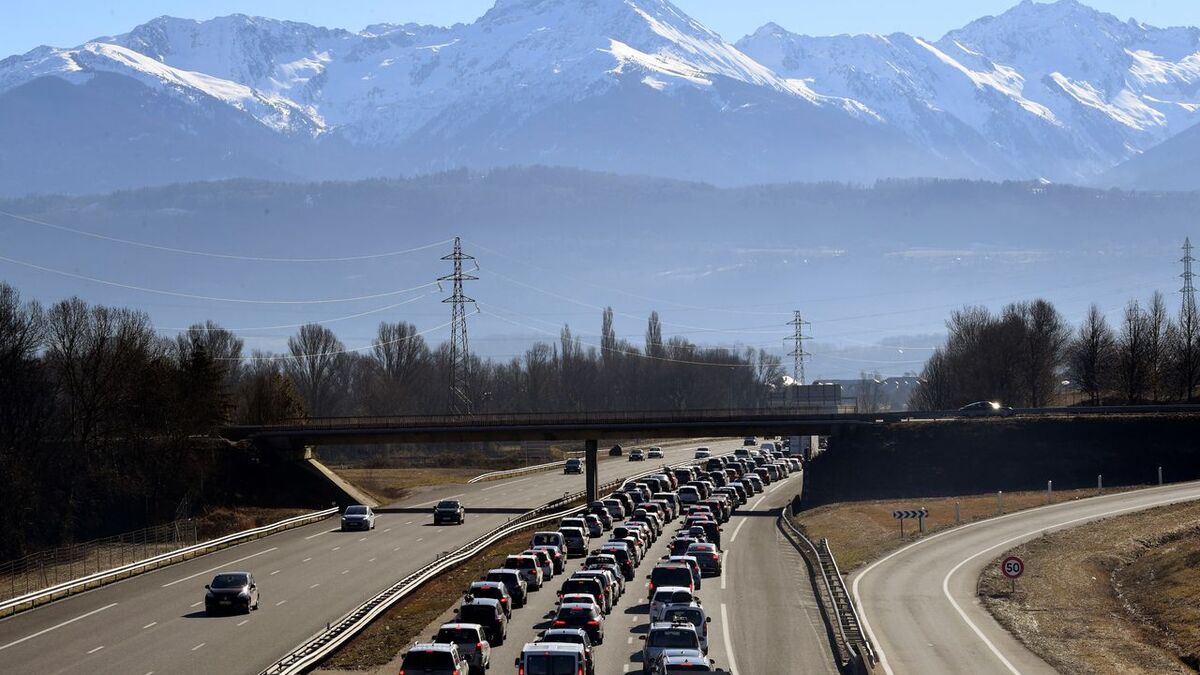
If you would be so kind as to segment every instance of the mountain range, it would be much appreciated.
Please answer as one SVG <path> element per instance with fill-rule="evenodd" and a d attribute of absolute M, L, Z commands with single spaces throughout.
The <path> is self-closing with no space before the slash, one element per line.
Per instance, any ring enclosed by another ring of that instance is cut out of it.
<path fill-rule="evenodd" d="M 447 27 L 379 23 L 356 32 L 238 14 L 204 21 L 160 17 L 120 35 L 100 37 L 73 48 L 42 47 L 0 61 L 0 194 L 97 192 L 184 181 L 247 177 L 281 180 L 324 180 L 420 174 L 464 166 L 555 165 L 737 185 L 792 181 L 867 181 L 920 176 L 1047 181 L 1160 189 L 1200 188 L 1200 133 L 1188 130 L 1200 117 L 1200 28 L 1157 28 L 1102 13 L 1073 0 L 1045 4 L 1025 1 L 999 16 L 981 18 L 934 41 L 906 34 L 809 37 L 770 23 L 733 44 L 665 0 L 500 0 L 475 22 Z"/>

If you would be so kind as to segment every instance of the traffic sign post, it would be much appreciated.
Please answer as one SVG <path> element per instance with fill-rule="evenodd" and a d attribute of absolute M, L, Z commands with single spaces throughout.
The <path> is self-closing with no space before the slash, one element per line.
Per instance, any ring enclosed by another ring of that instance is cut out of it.
<path fill-rule="evenodd" d="M 1011 580 L 1011 591 L 1015 594 L 1015 589 L 1016 579 L 1022 576 L 1025 568 L 1023 560 L 1015 556 L 1010 556 L 1001 561 L 1001 571 L 1004 576 Z"/>
<path fill-rule="evenodd" d="M 900 525 L 900 538 L 904 539 L 904 520 L 909 519 L 918 519 L 919 523 L 919 532 L 924 534 L 924 519 L 928 514 L 927 509 L 921 508 L 913 510 L 899 510 L 893 511 L 893 518 L 898 520 Z"/>

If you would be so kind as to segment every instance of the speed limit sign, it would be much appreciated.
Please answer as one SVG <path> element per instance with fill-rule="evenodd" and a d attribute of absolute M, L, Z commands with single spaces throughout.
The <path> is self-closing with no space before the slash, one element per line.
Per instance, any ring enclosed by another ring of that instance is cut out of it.
<path fill-rule="evenodd" d="M 1003 560 L 1001 564 L 1001 570 L 1004 576 L 1014 580 L 1022 576 L 1024 569 L 1024 563 L 1019 557 L 1011 556 Z"/>

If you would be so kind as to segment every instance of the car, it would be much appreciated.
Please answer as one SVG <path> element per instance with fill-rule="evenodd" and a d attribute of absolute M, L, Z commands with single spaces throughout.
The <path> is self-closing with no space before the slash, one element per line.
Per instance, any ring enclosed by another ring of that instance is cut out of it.
<path fill-rule="evenodd" d="M 574 458 L 570 458 L 564 464 L 564 474 L 582 474 L 584 470 L 583 467 L 583 463 L 580 459 Z"/>
<path fill-rule="evenodd" d="M 478 624 L 484 629 L 487 639 L 491 646 L 499 646 L 503 644 L 507 636 L 508 628 L 508 617 L 499 601 L 491 598 L 484 598 L 472 596 L 464 596 L 464 600 L 456 612 L 457 618 L 455 623 L 465 623 Z"/>
<path fill-rule="evenodd" d="M 958 413 L 965 417 L 977 417 L 994 416 L 1007 417 L 1013 415 L 1013 408 L 1004 406 L 998 402 L 990 401 L 978 401 L 963 406 L 958 409 Z"/>
<path fill-rule="evenodd" d="M 699 490 L 697 487 L 690 485 L 684 485 L 678 489 L 677 494 L 679 501 L 683 504 L 694 504 L 699 502 L 702 498 Z"/>
<path fill-rule="evenodd" d="M 552 546 L 558 549 L 563 556 L 567 556 L 567 548 L 565 536 L 561 532 L 553 531 L 537 531 L 532 535 L 531 540 L 530 547 L 533 548 L 541 546 Z M 561 572 L 562 568 L 560 567 L 556 572 Z"/>
<path fill-rule="evenodd" d="M 613 574 L 618 586 L 618 593 L 623 594 L 625 590 L 626 581 L 623 568 L 615 556 L 610 553 L 599 553 L 595 552 L 583 560 L 583 570 L 608 570 Z"/>
<path fill-rule="evenodd" d="M 548 628 L 535 642 L 542 643 L 564 643 L 581 645 L 584 649 L 586 661 L 586 668 L 585 675 L 594 675 L 595 671 L 594 655 L 591 642 L 586 631 L 576 628 Z"/>
<path fill-rule="evenodd" d="M 364 530 L 368 531 L 375 529 L 376 519 L 376 515 L 369 506 L 358 504 L 346 506 L 346 508 L 342 514 L 340 526 L 341 531 Z"/>
<path fill-rule="evenodd" d="M 622 456 L 623 452 L 622 446 L 616 444 L 611 447 L 608 452 L 609 456 Z"/>
<path fill-rule="evenodd" d="M 246 613 L 259 608 L 260 594 L 253 576 L 250 572 L 232 571 L 217 574 L 209 584 L 205 585 L 206 594 L 204 598 L 205 612 L 208 616 L 237 611 Z"/>
<path fill-rule="evenodd" d="M 603 618 L 594 605 L 564 603 L 558 608 L 551 625 L 555 628 L 568 627 L 581 628 L 587 632 L 594 645 L 601 645 L 604 639 Z"/>
<path fill-rule="evenodd" d="M 692 544 L 701 541 L 689 536 L 677 536 L 669 543 L 669 548 L 668 555 L 673 556 L 677 556 L 686 555 L 687 548 Z"/>
<path fill-rule="evenodd" d="M 685 604 L 698 601 L 691 588 L 691 581 L 690 570 L 685 570 L 687 574 L 687 586 L 660 586 L 649 594 L 649 620 L 653 622 L 661 620 L 666 606 L 673 604 Z"/>
<path fill-rule="evenodd" d="M 618 581 L 618 575 L 611 570 L 602 568 L 600 569 L 582 569 L 574 573 L 572 577 L 585 578 L 593 578 L 598 580 L 604 585 L 605 591 L 605 604 L 607 604 L 606 613 L 611 612 L 613 604 L 617 602 L 623 586 L 622 582 Z"/>
<path fill-rule="evenodd" d="M 515 569 L 519 571 L 526 582 L 530 591 L 536 591 L 542 587 L 544 579 L 541 562 L 536 555 L 508 555 L 502 566 L 507 569 Z"/>
<path fill-rule="evenodd" d="M 764 492 L 764 485 L 760 476 L 752 472 L 751 472 L 742 478 L 743 485 L 748 485 L 751 489 L 753 494 L 758 494 Z"/>
<path fill-rule="evenodd" d="M 595 501 L 589 504 L 587 513 L 598 517 L 604 530 L 612 529 L 613 521 L 613 517 L 608 506 L 602 501 Z"/>
<path fill-rule="evenodd" d="M 467 596 L 482 598 L 490 598 L 499 601 L 507 617 L 511 619 L 513 601 L 506 585 L 501 582 L 493 581 L 475 581 L 470 584 L 465 594 Z"/>
<path fill-rule="evenodd" d="M 660 562 L 653 567 L 650 574 L 646 577 L 649 581 L 647 589 L 652 595 L 658 587 L 683 587 L 693 591 L 695 587 L 693 572 L 688 565 L 681 563 L 666 563 Z"/>
<path fill-rule="evenodd" d="M 626 508 L 622 500 L 615 496 L 602 500 L 602 502 L 614 520 L 623 519 L 627 512 Z"/>
<path fill-rule="evenodd" d="M 465 521 L 465 509 L 461 502 L 455 499 L 440 500 L 435 506 L 433 513 L 433 521 L 435 525 L 445 523 L 463 524 Z"/>
<path fill-rule="evenodd" d="M 773 441 L 765 441 L 759 445 L 759 451 L 766 455 L 770 455 L 776 452 L 777 448 Z"/>
<path fill-rule="evenodd" d="M 642 450 L 634 448 L 629 454 L 628 461 L 645 461 L 645 456 Z"/>
<path fill-rule="evenodd" d="M 702 587 L 702 573 L 699 567 L 698 561 L 692 556 L 684 554 L 678 555 L 669 555 L 664 557 L 663 562 L 670 563 L 680 563 L 688 566 L 692 574 L 692 581 L 695 590 L 700 590 Z"/>
<path fill-rule="evenodd" d="M 481 675 L 490 667 L 491 659 L 491 648 L 486 629 L 481 624 L 452 622 L 441 625 L 431 641 L 436 644 L 452 644 L 457 646 L 460 654 L 468 661 L 471 672 L 477 675 Z"/>
<path fill-rule="evenodd" d="M 754 446 L 757 442 L 756 437 L 754 436 L 746 436 L 743 440 L 743 446 Z M 742 450 L 740 449 L 736 452 L 741 452 Z"/>
<path fill-rule="evenodd" d="M 719 549 L 717 544 L 709 542 L 710 543 L 695 543 L 690 545 L 685 555 L 694 556 L 701 569 L 702 574 L 709 576 L 718 576 L 722 573 L 722 568 Z"/>
<path fill-rule="evenodd" d="M 691 673 L 704 672 L 713 675 L 729 675 L 729 671 L 719 669 L 713 661 L 706 657 L 697 658 L 688 650 L 672 650 L 668 649 L 663 651 L 652 665 L 650 672 L 656 675 L 687 675 Z"/>
<path fill-rule="evenodd" d="M 675 623 L 686 621 L 694 625 L 700 637 L 701 650 L 707 654 L 709 650 L 708 631 L 711 618 L 707 616 L 706 610 L 701 605 L 694 603 L 676 604 L 668 605 L 664 611 L 664 621 Z"/>
<path fill-rule="evenodd" d="M 512 609 L 524 607 L 528 600 L 528 585 L 520 571 L 514 569 L 496 568 L 488 571 L 480 581 L 490 581 L 504 583 L 512 600 Z"/>
<path fill-rule="evenodd" d="M 643 673 L 653 673 L 662 654 L 669 649 L 672 654 L 691 657 L 695 659 L 705 659 L 697 630 L 690 622 L 683 621 L 676 623 L 660 622 L 652 622 L 646 634 L 639 637 L 644 641 L 642 652 Z"/>
<path fill-rule="evenodd" d="M 612 599 L 609 594 L 606 582 L 598 578 L 590 576 L 580 576 L 574 575 L 562 584 L 558 593 L 560 599 L 571 594 L 584 594 L 591 595 L 604 612 L 610 611 Z"/>
<path fill-rule="evenodd" d="M 513 663 L 518 669 L 518 673 L 525 675 L 543 674 L 544 675 L 564 673 L 573 674 L 587 672 L 587 656 L 584 646 L 580 644 L 564 642 L 537 642 L 525 644 L 520 654 Z"/>
<path fill-rule="evenodd" d="M 647 452 L 647 457 L 650 459 L 660 459 L 664 457 L 664 453 L 662 449 L 658 447 L 651 447 Z"/>
<path fill-rule="evenodd" d="M 697 448 L 694 453 L 694 459 L 706 459 L 711 457 L 711 452 L 706 448 Z"/>
<path fill-rule="evenodd" d="M 456 644 L 422 643 L 416 643 L 404 655 L 401 667 L 401 672 L 410 673 L 420 673 L 424 675 L 467 675 L 471 672 L 470 663 L 461 653 Z"/>
<path fill-rule="evenodd" d="M 585 530 L 578 527 L 566 527 L 559 530 L 563 535 L 566 541 L 568 557 L 586 555 L 588 550 L 589 538 Z"/>
<path fill-rule="evenodd" d="M 553 578 L 555 574 L 555 564 L 552 549 L 545 547 L 527 549 L 521 552 L 522 555 L 534 556 L 538 561 L 542 574 L 543 581 L 547 581 Z"/>
<path fill-rule="evenodd" d="M 596 598 L 590 594 L 584 593 L 568 593 L 563 595 L 559 602 L 565 604 L 589 604 L 594 606 L 600 613 L 604 614 L 608 613 Z"/>
<path fill-rule="evenodd" d="M 622 543 L 609 542 L 599 548 L 594 552 L 600 554 L 609 555 L 616 559 L 620 567 L 622 575 L 627 582 L 633 580 L 634 576 L 634 569 L 636 565 L 633 556 L 630 552 L 627 544 Z"/>
<path fill-rule="evenodd" d="M 553 576 L 563 572 L 566 564 L 566 556 L 560 551 L 558 547 L 550 545 L 539 545 L 531 547 L 530 550 L 546 552 L 550 558 L 553 566 Z"/>
<path fill-rule="evenodd" d="M 603 522 L 596 514 L 585 514 L 584 519 L 588 528 L 588 533 L 590 537 L 602 537 L 605 529 Z"/>

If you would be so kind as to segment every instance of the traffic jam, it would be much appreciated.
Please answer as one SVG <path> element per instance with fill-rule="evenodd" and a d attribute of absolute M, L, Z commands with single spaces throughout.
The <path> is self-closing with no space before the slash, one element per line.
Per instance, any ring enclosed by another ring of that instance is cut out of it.
<path fill-rule="evenodd" d="M 586 675 L 633 672 L 656 675 L 699 672 L 728 673 L 709 656 L 710 644 L 719 639 L 712 610 L 704 605 L 701 589 L 710 584 L 723 586 L 724 557 L 723 526 L 746 501 L 801 469 L 801 460 L 769 441 L 755 448 L 753 439 L 747 437 L 747 445 L 731 454 L 715 456 L 702 447 L 695 451 L 695 464 L 671 467 L 625 482 L 618 490 L 559 520 L 557 529 L 532 532 L 526 549 L 507 555 L 501 567 L 490 570 L 467 587 L 450 623 L 441 624 L 429 642 L 416 643 L 405 653 L 400 673 L 480 674 L 492 668 L 524 675 Z"/>

